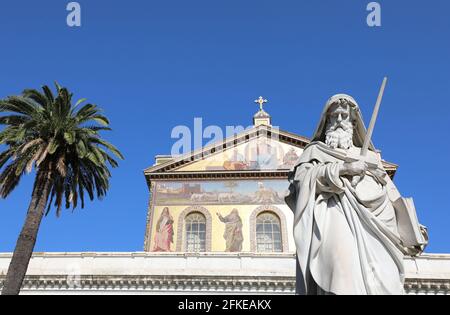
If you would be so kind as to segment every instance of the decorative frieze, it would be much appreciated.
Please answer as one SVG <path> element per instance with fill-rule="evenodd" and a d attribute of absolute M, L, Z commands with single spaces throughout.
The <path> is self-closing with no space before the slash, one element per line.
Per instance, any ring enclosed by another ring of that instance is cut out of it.
<path fill-rule="evenodd" d="M 68 294 L 98 293 L 109 294 L 135 293 L 156 294 L 175 294 L 179 293 L 190 294 L 274 294 L 291 295 L 295 294 L 295 277 L 259 277 L 207 276 L 137 276 L 133 275 L 111 276 L 81 276 L 75 281 L 69 276 L 58 276 L 26 276 L 22 290 L 22 294 L 43 294 L 47 293 Z M 406 294 L 450 295 L 450 280 L 424 279 L 407 279 L 405 285 Z M 2 289 L 4 277 L 0 275 L 0 290 Z"/>

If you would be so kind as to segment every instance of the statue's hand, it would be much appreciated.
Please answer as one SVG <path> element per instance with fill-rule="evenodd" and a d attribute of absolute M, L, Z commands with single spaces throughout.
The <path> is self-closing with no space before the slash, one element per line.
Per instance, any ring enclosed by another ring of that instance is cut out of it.
<path fill-rule="evenodd" d="M 345 163 L 341 166 L 340 171 L 340 175 L 356 176 L 360 176 L 363 177 L 368 169 L 368 164 L 363 161 L 357 161 L 355 162 Z"/>

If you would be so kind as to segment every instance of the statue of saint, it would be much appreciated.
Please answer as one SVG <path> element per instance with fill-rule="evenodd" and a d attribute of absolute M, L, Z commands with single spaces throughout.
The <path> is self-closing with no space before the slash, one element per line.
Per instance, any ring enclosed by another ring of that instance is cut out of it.
<path fill-rule="evenodd" d="M 412 199 L 403 199 L 383 167 L 380 155 L 370 143 L 367 159 L 358 160 L 350 157 L 358 156 L 366 136 L 366 130 L 358 105 L 352 97 L 341 94 L 332 97 L 327 103 L 311 143 L 306 147 L 289 176 L 290 186 L 286 202 L 294 212 L 294 236 L 297 249 L 297 294 L 348 294 L 352 295 L 383 294 L 404 294 L 404 255 L 417 255 L 421 253 L 428 241 L 426 229 L 418 223 Z M 368 158 L 374 163 L 367 163 Z"/>
<path fill-rule="evenodd" d="M 226 252 L 241 252 L 242 250 L 243 237 L 242 228 L 242 222 L 241 218 L 237 209 L 233 209 L 230 214 L 225 217 L 218 213 L 217 214 L 221 222 L 225 223 L 225 231 L 223 236 L 226 241 Z"/>
<path fill-rule="evenodd" d="M 157 223 L 156 227 L 156 231 L 154 241 L 154 245 L 153 252 L 171 252 L 171 245 L 173 242 L 173 238 L 174 234 L 173 227 L 174 220 L 170 214 L 168 207 L 165 207 Z"/>

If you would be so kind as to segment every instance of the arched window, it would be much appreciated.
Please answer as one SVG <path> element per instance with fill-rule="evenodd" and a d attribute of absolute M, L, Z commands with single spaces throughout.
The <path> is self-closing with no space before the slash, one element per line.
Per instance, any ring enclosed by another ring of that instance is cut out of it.
<path fill-rule="evenodd" d="M 257 216 L 256 223 L 256 238 L 257 252 L 283 252 L 283 247 L 280 219 L 274 213 L 270 212 L 263 212 Z"/>
<path fill-rule="evenodd" d="M 206 252 L 206 217 L 202 214 L 198 212 L 193 212 L 188 215 L 185 219 L 185 248 L 186 252 Z"/>

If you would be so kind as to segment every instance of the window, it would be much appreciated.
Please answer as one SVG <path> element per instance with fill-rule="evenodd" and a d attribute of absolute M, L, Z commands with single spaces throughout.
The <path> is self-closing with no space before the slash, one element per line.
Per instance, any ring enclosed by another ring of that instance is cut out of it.
<path fill-rule="evenodd" d="M 188 215 L 185 220 L 185 229 L 186 233 L 185 244 L 185 248 L 187 252 L 206 252 L 206 219 L 204 215 L 200 213 L 195 212 Z"/>
<path fill-rule="evenodd" d="M 257 252 L 283 252 L 283 247 L 282 240 L 280 219 L 274 214 L 270 212 L 264 212 L 257 216 L 256 225 L 256 234 Z"/>

